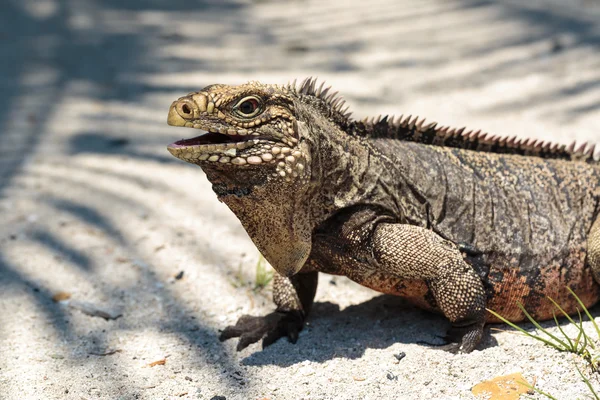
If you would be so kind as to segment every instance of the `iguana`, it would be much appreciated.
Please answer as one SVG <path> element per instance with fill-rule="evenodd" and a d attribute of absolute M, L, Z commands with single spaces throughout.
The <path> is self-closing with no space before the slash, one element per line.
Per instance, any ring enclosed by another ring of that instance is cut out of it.
<path fill-rule="evenodd" d="M 274 85 L 251 82 L 238 86 L 215 84 L 176 100 L 170 107 L 167 124 L 207 131 L 197 137 L 172 143 L 167 149 L 177 158 L 201 166 L 219 199 L 234 212 L 262 254 L 276 270 L 272 295 L 277 310 L 265 316 L 242 316 L 235 325 L 223 329 L 220 340 L 239 336 L 238 351 L 263 338 L 263 347 L 286 335 L 294 344 L 314 301 L 318 272 L 344 276 L 374 290 L 403 297 L 422 308 L 443 313 L 452 323 L 445 350 L 470 353 L 482 339 L 484 323 L 497 321 L 485 308 L 493 310 L 513 322 L 525 318 L 516 303 L 521 303 L 536 319 L 552 319 L 553 307 L 545 298 L 552 297 L 569 313 L 576 312 L 577 305 L 566 289 L 570 286 L 587 307 L 597 302 L 600 294 L 600 162 L 594 158 L 594 146 L 568 147 L 525 140 L 510 139 L 443 127 L 412 117 L 353 120 L 341 97 L 309 78 L 300 84 Z"/>

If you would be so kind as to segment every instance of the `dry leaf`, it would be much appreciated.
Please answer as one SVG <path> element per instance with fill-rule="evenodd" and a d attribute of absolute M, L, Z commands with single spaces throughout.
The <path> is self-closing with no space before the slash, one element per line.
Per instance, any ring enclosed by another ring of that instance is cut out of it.
<path fill-rule="evenodd" d="M 61 292 L 56 293 L 52 298 L 53 301 L 56 302 L 64 301 L 70 299 L 71 295 L 70 293 L 61 291 Z"/>
<path fill-rule="evenodd" d="M 527 393 L 530 389 L 525 384 L 529 385 L 529 384 L 520 372 L 512 374 L 498 377 L 482 382 L 474 386 L 471 391 L 475 396 L 489 400 L 518 400 L 521 394 Z"/>
<path fill-rule="evenodd" d="M 152 362 L 146 365 L 149 367 L 153 367 L 157 365 L 165 365 L 166 363 L 166 358 L 163 358 L 163 359 Z"/>

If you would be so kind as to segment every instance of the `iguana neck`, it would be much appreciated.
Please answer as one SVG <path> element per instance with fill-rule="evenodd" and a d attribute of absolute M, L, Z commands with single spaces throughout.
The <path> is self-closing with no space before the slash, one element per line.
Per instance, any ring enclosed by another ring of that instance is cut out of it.
<path fill-rule="evenodd" d="M 422 202 L 426 200 L 421 197 L 416 184 L 408 181 L 405 166 L 393 161 L 370 144 L 367 139 L 348 134 L 329 120 L 307 110 L 301 106 L 295 106 L 299 113 L 301 136 L 310 149 L 311 159 L 311 183 L 307 197 L 309 201 L 307 205 L 313 227 L 318 225 L 338 211 L 356 206 L 367 206 L 374 207 L 396 218 L 405 214 L 404 206 L 409 207 L 411 215 L 418 219 L 413 209 L 424 209 Z M 396 200 L 401 192 L 405 197 L 402 202 Z M 425 218 L 425 212 L 420 217 Z"/>

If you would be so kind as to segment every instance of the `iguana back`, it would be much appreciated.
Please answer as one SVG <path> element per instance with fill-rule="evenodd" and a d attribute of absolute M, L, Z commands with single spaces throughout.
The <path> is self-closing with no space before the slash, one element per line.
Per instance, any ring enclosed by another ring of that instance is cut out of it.
<path fill-rule="evenodd" d="M 552 318 L 554 307 L 545 297 L 551 297 L 571 312 L 576 311 L 577 301 L 564 289 L 572 287 L 586 305 L 594 304 L 600 297 L 600 286 L 595 282 L 590 265 L 586 264 L 587 240 L 599 212 L 600 189 L 600 169 L 597 164 L 563 159 L 550 159 L 533 156 L 527 157 L 511 154 L 483 153 L 447 147 L 427 146 L 390 139 L 369 139 L 369 144 L 386 159 L 390 177 L 402 175 L 415 184 L 410 187 L 416 192 L 410 204 L 418 204 L 417 198 L 427 199 L 423 208 L 404 206 L 399 213 L 408 223 L 426 227 L 456 244 L 468 244 L 472 253 L 466 255 L 467 260 L 476 266 L 488 287 L 488 307 L 513 321 L 523 320 L 523 315 L 517 304 L 526 304 L 533 315 L 540 319 Z M 390 196 L 397 205 L 411 197 L 397 190 Z"/>

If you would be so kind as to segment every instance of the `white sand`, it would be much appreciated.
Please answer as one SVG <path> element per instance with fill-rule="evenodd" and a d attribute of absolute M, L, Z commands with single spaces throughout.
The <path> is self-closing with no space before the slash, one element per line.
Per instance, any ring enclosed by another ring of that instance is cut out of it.
<path fill-rule="evenodd" d="M 190 132 L 165 126 L 166 112 L 172 99 L 213 82 L 238 83 L 253 79 L 279 83 L 309 75 L 323 77 L 344 94 L 357 118 L 376 113 L 418 114 L 443 123 L 562 142 L 600 140 L 600 7 L 597 1 L 538 0 L 525 7 L 518 1 L 278 1 L 232 2 L 226 1 L 8 0 L 0 5 L 0 368 L 0 399 L 209 399 L 218 395 L 233 399 L 472 399 L 471 387 L 484 380 L 516 371 L 559 399 L 585 398 L 587 390 L 574 369 L 585 364 L 513 333 L 492 333 L 473 354 L 456 356 L 424 347 L 417 341 L 434 341 L 448 326 L 444 319 L 415 309 L 394 298 L 384 297 L 341 278 L 322 276 L 312 320 L 295 346 L 283 340 L 261 352 L 259 344 L 236 354 L 234 341 L 218 343 L 218 331 L 244 313 L 263 314 L 272 309 L 268 290 L 257 294 L 252 291 L 257 251 L 233 215 L 218 202 L 201 170 L 170 157 L 164 146 Z M 90 302 L 124 315 L 114 322 L 92 317 L 50 300 L 59 291 L 71 292 L 74 300 Z M 165 365 L 145 366 L 167 356 Z M 405 351 L 406 357 L 399 363 L 393 355 Z M 120 350 L 106 357 L 90 354 Z M 172 280 L 182 270 L 183 280 Z"/>

